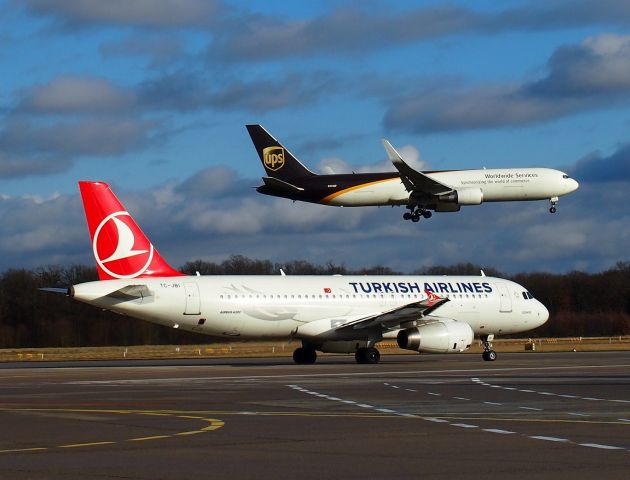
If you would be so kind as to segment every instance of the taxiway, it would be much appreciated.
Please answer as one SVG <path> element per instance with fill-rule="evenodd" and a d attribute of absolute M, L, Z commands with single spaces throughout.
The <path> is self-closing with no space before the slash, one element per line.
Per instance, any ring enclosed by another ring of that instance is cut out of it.
<path fill-rule="evenodd" d="M 59 479 L 111 478 L 141 479 L 218 478 L 458 478 L 490 478 L 503 475 L 513 479 L 546 478 L 627 478 L 630 461 L 630 352 L 502 354 L 496 363 L 483 362 L 477 355 L 384 356 L 379 365 L 357 365 L 350 356 L 328 356 L 311 366 L 296 366 L 288 359 L 231 359 L 165 362 L 108 362 L 0 365 L 0 478 Z"/>

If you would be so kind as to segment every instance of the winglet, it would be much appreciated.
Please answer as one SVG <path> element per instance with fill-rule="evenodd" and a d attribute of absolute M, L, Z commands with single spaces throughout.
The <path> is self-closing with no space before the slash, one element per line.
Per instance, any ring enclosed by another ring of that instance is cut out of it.
<path fill-rule="evenodd" d="M 383 138 L 381 140 L 389 159 L 393 164 L 400 174 L 402 182 L 408 192 L 413 192 L 415 185 L 412 179 L 414 170 L 405 163 L 401 156 L 388 140 Z"/>
<path fill-rule="evenodd" d="M 398 151 L 392 146 L 388 140 L 382 139 L 383 145 L 387 153 L 388 157 L 400 174 L 401 180 L 407 191 L 411 193 L 415 191 L 419 191 L 426 194 L 435 195 L 446 193 L 453 190 L 450 186 L 443 184 L 419 171 L 415 170 L 404 161 Z"/>
<path fill-rule="evenodd" d="M 403 161 L 401 156 L 398 152 L 391 144 L 387 139 L 383 138 L 381 140 L 390 161 L 395 164 L 398 161 Z"/>

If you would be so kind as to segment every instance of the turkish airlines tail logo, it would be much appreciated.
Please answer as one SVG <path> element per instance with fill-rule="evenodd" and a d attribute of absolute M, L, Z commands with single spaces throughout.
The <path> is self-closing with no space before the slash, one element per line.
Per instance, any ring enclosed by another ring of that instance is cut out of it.
<path fill-rule="evenodd" d="M 125 217 L 127 222 L 133 222 L 127 211 L 120 211 L 108 215 L 98 226 L 93 237 L 93 252 L 98 265 L 105 273 L 114 278 L 134 278 L 144 273 L 152 262 L 154 250 L 153 246 L 144 235 L 140 233 L 137 239 L 132 230 L 135 224 L 130 225 L 123 220 Z"/>
<path fill-rule="evenodd" d="M 424 290 L 427 295 L 427 304 L 428 306 L 432 306 L 437 302 L 443 299 L 439 296 L 432 292 L 428 290 Z"/>
<path fill-rule="evenodd" d="M 79 182 L 82 197 L 89 231 L 92 239 L 92 247 L 100 279 L 126 279 L 151 276 L 165 277 L 178 276 L 182 275 L 165 262 L 154 247 L 110 189 L 107 184 L 100 182 Z"/>
<path fill-rule="evenodd" d="M 101 260 L 104 264 L 111 261 L 123 259 L 142 254 L 147 253 L 149 250 L 133 250 L 135 239 L 131 230 L 125 223 L 115 217 L 111 217 L 116 227 L 118 234 L 118 244 L 113 254 L 106 259 Z M 129 214 L 126 212 L 122 212 L 122 214 Z"/>

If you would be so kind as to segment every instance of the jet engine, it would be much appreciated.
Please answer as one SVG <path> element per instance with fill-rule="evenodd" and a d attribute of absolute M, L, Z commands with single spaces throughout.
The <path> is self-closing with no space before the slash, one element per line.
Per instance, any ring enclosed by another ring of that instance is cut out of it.
<path fill-rule="evenodd" d="M 432 323 L 421 325 L 417 327 L 400 330 L 397 336 L 397 343 L 400 348 L 410 350 L 421 352 L 438 353 L 447 353 L 462 352 L 468 349 L 471 345 L 474 337 L 474 333 L 471 327 L 467 323 L 450 320 L 443 320 Z"/>
<path fill-rule="evenodd" d="M 462 188 L 449 193 L 438 196 L 438 201 L 445 203 L 454 203 L 460 205 L 480 205 L 483 201 L 483 191 L 479 188 Z"/>

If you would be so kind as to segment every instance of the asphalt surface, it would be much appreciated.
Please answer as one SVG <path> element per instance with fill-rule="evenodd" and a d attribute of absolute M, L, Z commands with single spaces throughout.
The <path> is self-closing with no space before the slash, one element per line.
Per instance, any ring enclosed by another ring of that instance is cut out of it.
<path fill-rule="evenodd" d="M 501 354 L 497 362 L 483 362 L 478 355 L 383 356 L 380 365 L 356 365 L 351 357 L 323 357 L 315 366 L 294 366 L 289 359 L 249 359 L 184 362 L 104 362 L 47 364 L 45 369 L 31 364 L 0 364 L 0 479 L 77 479 L 300 478 L 472 478 L 627 479 L 630 468 L 630 352 Z"/>

